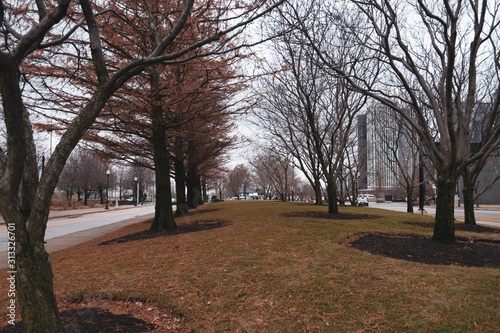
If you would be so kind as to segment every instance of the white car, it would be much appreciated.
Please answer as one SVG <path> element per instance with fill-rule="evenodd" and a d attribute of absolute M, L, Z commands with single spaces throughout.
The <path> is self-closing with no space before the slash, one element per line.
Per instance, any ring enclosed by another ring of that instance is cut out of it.
<path fill-rule="evenodd" d="M 369 201 L 367 196 L 362 196 L 358 197 L 357 201 L 357 205 L 360 206 L 369 206 Z"/>

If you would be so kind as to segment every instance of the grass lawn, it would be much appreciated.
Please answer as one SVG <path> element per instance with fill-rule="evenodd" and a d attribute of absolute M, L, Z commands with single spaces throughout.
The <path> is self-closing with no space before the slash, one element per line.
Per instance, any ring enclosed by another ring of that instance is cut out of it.
<path fill-rule="evenodd" d="M 91 304 L 108 305 L 111 312 L 114 302 L 124 308 L 133 308 L 132 315 L 147 318 L 151 324 L 160 323 L 168 317 L 178 324 L 169 331 L 165 324 L 155 332 L 447 332 L 500 332 L 500 269 L 489 267 L 469 267 L 453 265 L 430 265 L 371 254 L 346 245 L 346 240 L 357 232 L 432 235 L 432 228 L 421 228 L 422 223 L 431 223 L 433 218 L 423 215 L 399 213 L 364 207 L 340 207 L 344 217 L 362 215 L 360 219 L 319 219 L 313 214 L 294 214 L 302 212 L 326 212 L 327 208 L 308 204 L 254 201 L 229 201 L 203 205 L 188 216 L 176 220 L 180 230 L 154 236 L 144 231 L 149 227 L 149 221 L 128 227 L 90 242 L 51 254 L 55 277 L 55 291 L 63 310 Z M 2 314 L 7 304 L 7 293 L 1 293 Z M 458 236 L 475 237 L 472 232 L 456 231 Z M 500 239 L 500 234 L 486 234 L 477 237 Z M 7 290 L 7 281 L 1 279 L 0 290 Z"/>

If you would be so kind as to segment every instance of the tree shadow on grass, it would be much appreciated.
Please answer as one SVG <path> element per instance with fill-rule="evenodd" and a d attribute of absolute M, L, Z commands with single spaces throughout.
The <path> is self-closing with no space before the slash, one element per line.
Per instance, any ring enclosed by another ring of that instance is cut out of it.
<path fill-rule="evenodd" d="M 161 232 L 158 232 L 150 230 L 145 230 L 130 234 L 124 236 L 99 243 L 99 245 L 108 245 L 120 243 L 124 243 L 133 241 L 149 239 L 161 237 L 177 235 L 187 233 L 209 230 L 213 229 L 227 226 L 231 224 L 230 222 L 222 220 L 198 220 L 191 223 L 186 223 L 178 225 L 176 228 L 169 230 L 165 230 Z"/>
<path fill-rule="evenodd" d="M 102 308 L 82 308 L 60 312 L 61 322 L 64 328 L 64 333 L 113 333 L 117 332 L 124 333 L 133 333 L 150 332 L 156 328 L 156 325 L 147 322 L 141 319 L 136 318 L 130 315 L 122 314 L 114 314 Z M 24 332 L 24 326 L 21 321 L 14 326 L 6 328 L 0 329 L 0 333 L 11 333 Z"/>
<path fill-rule="evenodd" d="M 182 216 L 189 216 L 196 215 L 204 213 L 215 212 L 220 211 L 220 208 L 197 208 L 197 209 L 193 211 L 194 210 L 187 210 L 189 211 Z"/>
<path fill-rule="evenodd" d="M 284 217 L 299 218 L 313 218 L 333 220 L 357 220 L 376 219 L 381 218 L 381 216 L 370 214 L 356 213 L 358 214 L 351 213 L 347 213 L 331 214 L 327 212 L 306 211 L 308 212 L 292 212 L 283 214 Z"/>
<path fill-rule="evenodd" d="M 354 248 L 374 254 L 385 256 L 397 259 L 434 265 L 455 265 L 473 267 L 481 267 L 500 268 L 500 241 L 488 240 L 477 240 L 473 241 L 459 238 L 455 243 L 446 244 L 435 241 L 428 237 L 412 235 L 394 235 L 370 233 L 361 233 L 353 236 L 346 240 L 345 244 Z"/>

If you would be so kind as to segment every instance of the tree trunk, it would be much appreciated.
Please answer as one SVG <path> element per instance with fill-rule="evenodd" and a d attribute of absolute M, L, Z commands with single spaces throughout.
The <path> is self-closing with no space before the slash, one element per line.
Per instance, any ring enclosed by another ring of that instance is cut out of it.
<path fill-rule="evenodd" d="M 195 195 L 195 199 L 198 206 L 204 204 L 203 195 L 202 185 L 201 178 L 198 174 L 196 174 L 195 179 L 195 186 L 196 190 Z"/>
<path fill-rule="evenodd" d="M 173 214 L 170 175 L 170 171 L 169 158 L 166 139 L 166 127 L 164 119 L 164 111 L 162 105 L 161 96 L 159 92 L 159 75 L 157 71 L 153 69 L 150 73 L 150 78 L 152 93 L 152 131 L 153 157 L 155 166 L 156 186 L 156 196 L 155 215 L 150 229 L 158 232 L 163 230 L 176 228 L 176 226 Z"/>
<path fill-rule="evenodd" d="M 414 213 L 413 201 L 413 190 L 412 192 L 411 190 L 406 192 L 407 209 L 407 213 Z M 407 188 L 411 188 L 411 184 L 410 186 Z"/>
<path fill-rule="evenodd" d="M 471 178 L 467 172 L 464 172 L 462 179 L 463 179 L 463 184 L 462 195 L 464 208 L 464 212 L 465 224 L 476 225 L 476 222 L 474 208 L 474 182 Z"/>
<path fill-rule="evenodd" d="M 437 188 L 438 190 L 436 201 L 436 208 L 435 223 L 433 237 L 434 240 L 445 243 L 450 243 L 455 241 L 454 210 L 454 199 L 456 180 L 452 175 L 452 172 L 438 170 Z"/>
<path fill-rule="evenodd" d="M 201 183 L 200 178 L 198 174 L 197 167 L 196 165 L 192 165 L 190 160 L 188 160 L 188 168 L 186 181 L 187 189 L 187 203 L 190 208 L 195 208 L 199 205 L 203 203 L 201 196 Z"/>
<path fill-rule="evenodd" d="M 183 154 L 183 145 L 181 137 L 176 137 L 176 148 L 174 164 L 175 172 L 176 194 L 176 203 L 177 207 L 176 212 L 176 216 L 182 216 L 188 212 L 188 207 L 186 197 L 186 179 Z"/>
<path fill-rule="evenodd" d="M 330 180 L 327 185 L 328 205 L 328 212 L 331 214 L 337 214 L 339 213 L 337 199 L 337 189 L 334 180 Z"/>
<path fill-rule="evenodd" d="M 316 198 L 315 199 L 315 205 L 323 205 L 322 195 L 322 191 L 320 182 L 321 181 L 317 180 L 315 185 L 314 188 Z"/>
<path fill-rule="evenodd" d="M 202 194 L 202 203 L 207 202 L 208 202 L 208 198 L 207 189 L 206 179 L 204 177 L 202 181 L 201 180 Z"/>
<path fill-rule="evenodd" d="M 162 231 L 168 229 L 172 229 L 176 227 L 173 213 L 172 202 L 169 161 L 168 154 L 165 142 L 165 134 L 164 130 L 159 130 L 160 133 L 153 134 L 154 157 L 156 181 L 156 196 L 155 215 L 150 229 L 156 231 Z"/>
<path fill-rule="evenodd" d="M 42 332 L 62 332 L 57 304 L 53 290 L 53 275 L 50 261 L 44 246 L 44 236 L 47 223 L 51 197 L 47 196 L 37 200 L 36 192 L 39 187 L 35 148 L 34 144 L 29 116 L 23 105 L 19 82 L 20 74 L 17 66 L 17 62 L 0 52 L 0 87 L 4 119 L 7 133 L 7 164 L 3 166 L 3 171 L 0 177 L 0 206 L 2 215 L 8 228 L 9 247 L 14 247 L 15 257 L 15 262 L 9 262 L 8 275 L 9 282 L 15 286 L 14 291 L 19 302 L 19 307 L 25 327 L 25 332 L 29 333 Z M 51 194 L 58 180 L 54 179 Z M 17 301 L 12 294 L 9 302 Z M 62 171 L 63 163 L 58 171 L 58 177 Z M 51 168 L 51 162 L 44 171 Z"/>
<path fill-rule="evenodd" d="M 53 284 L 53 273 L 49 257 L 44 247 L 43 242 L 31 240 L 28 236 L 18 239 L 16 258 L 16 288 L 18 295 L 25 332 L 62 332 L 57 303 L 54 295 Z M 41 223 L 32 219 L 31 223 Z"/>
<path fill-rule="evenodd" d="M 67 192 L 66 195 L 67 199 L 67 203 L 68 207 L 72 207 L 72 196 L 71 192 Z"/>

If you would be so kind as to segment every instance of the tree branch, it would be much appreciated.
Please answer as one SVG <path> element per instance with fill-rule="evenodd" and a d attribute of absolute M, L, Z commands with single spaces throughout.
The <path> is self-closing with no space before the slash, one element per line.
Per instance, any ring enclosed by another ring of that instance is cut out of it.
<path fill-rule="evenodd" d="M 13 53 L 13 57 L 16 58 L 19 63 L 28 55 L 38 48 L 47 32 L 65 16 L 71 0 L 60 0 L 58 6 L 49 14 L 44 15 L 40 22 L 36 25 L 25 35 L 21 38 L 18 45 Z M 42 6 L 42 13 L 44 10 Z"/>

